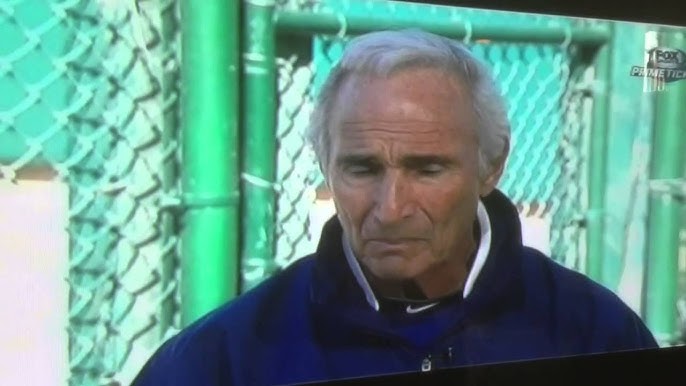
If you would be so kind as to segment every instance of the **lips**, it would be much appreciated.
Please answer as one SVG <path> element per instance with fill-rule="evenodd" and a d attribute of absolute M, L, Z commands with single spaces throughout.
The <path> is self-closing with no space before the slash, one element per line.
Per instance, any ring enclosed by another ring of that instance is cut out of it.
<path fill-rule="evenodd" d="M 377 242 L 387 244 L 403 244 L 405 243 L 418 241 L 421 239 L 417 238 L 411 238 L 406 238 L 374 238 L 367 240 L 370 242 Z"/>
<path fill-rule="evenodd" d="M 380 239 L 371 239 L 366 242 L 372 247 L 377 246 L 375 247 L 380 247 L 386 249 L 390 248 L 391 249 L 402 248 L 408 246 L 408 244 L 414 243 L 421 240 L 417 238 L 401 238 L 385 239 L 378 238 Z"/>

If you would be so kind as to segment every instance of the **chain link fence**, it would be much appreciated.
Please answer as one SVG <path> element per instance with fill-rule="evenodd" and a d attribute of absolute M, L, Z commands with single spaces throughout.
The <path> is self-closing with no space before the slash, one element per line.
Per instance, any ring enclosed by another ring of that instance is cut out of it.
<path fill-rule="evenodd" d="M 176 191 L 177 146 L 175 138 L 178 93 L 176 36 L 178 32 L 178 15 L 175 1 L 136 2 L 135 1 L 47 1 L 4 1 L 0 6 L 0 27 L 3 37 L 0 47 L 0 167 L 0 184 L 13 184 L 20 180 L 25 170 L 39 168 L 51 170 L 55 180 L 67 183 L 69 188 L 68 234 L 69 242 L 69 294 L 68 329 L 69 383 L 75 385 L 104 385 L 127 384 L 164 335 L 178 326 L 176 289 L 177 239 L 174 221 L 164 210 L 165 198 Z"/>
<path fill-rule="evenodd" d="M 68 213 L 69 271 L 65 280 L 69 288 L 68 335 L 69 385 L 127 385 L 153 351 L 179 327 L 179 218 L 170 211 L 179 195 L 179 16 L 177 0 L 141 1 L 92 0 L 6 0 L 0 3 L 0 178 L 0 184 L 14 185 L 37 168 L 69 187 Z M 513 134 L 512 152 L 500 188 L 513 199 L 526 221 L 542 239 L 530 241 L 567 266 L 584 270 L 586 195 L 594 68 L 580 53 L 581 47 L 568 41 L 555 44 L 489 41 L 473 36 L 464 39 L 475 54 L 490 66 L 508 102 Z M 312 151 L 305 144 L 303 133 L 312 109 L 313 97 L 351 36 L 343 30 L 337 35 L 277 35 L 278 104 L 277 119 L 277 185 L 276 264 L 282 268 L 314 250 L 322 223 L 333 211 Z M 399 20 L 410 15 L 441 19 L 517 23 L 552 27 L 571 26 L 572 21 L 559 18 L 377 1 L 343 1 L 277 0 L 277 11 L 336 13 L 341 17 L 366 13 L 394 14 Z M 597 22 L 573 21 L 581 26 Z"/>

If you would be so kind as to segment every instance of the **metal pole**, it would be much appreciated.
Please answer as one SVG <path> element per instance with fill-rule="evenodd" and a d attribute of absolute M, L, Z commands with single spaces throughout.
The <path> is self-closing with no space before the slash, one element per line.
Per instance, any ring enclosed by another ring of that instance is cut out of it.
<path fill-rule="evenodd" d="M 674 192 L 667 190 L 661 191 L 653 189 L 649 203 L 647 268 L 646 269 L 645 312 L 648 325 L 660 342 L 665 343 L 674 338 L 677 331 L 676 318 L 679 236 L 682 208 L 676 196 L 676 188 Z M 683 181 L 685 163 L 684 150 L 686 143 L 686 110 L 684 106 L 686 99 L 686 81 L 682 80 L 667 84 L 665 90 L 657 92 L 655 96 L 655 119 L 653 127 L 653 138 L 650 177 L 653 187 L 660 186 L 656 183 L 665 182 L 668 187 L 670 182 Z M 683 32 L 662 32 L 658 36 L 659 46 L 686 50 L 686 38 Z"/>
<path fill-rule="evenodd" d="M 238 106 L 238 3 L 233 0 L 181 0 L 182 32 L 182 126 L 183 146 L 182 151 L 184 220 L 182 234 L 182 324 L 186 325 L 234 296 L 237 292 L 238 202 Z"/>
<path fill-rule="evenodd" d="M 609 123 L 609 109 L 611 97 L 611 44 L 607 43 L 599 48 L 596 58 L 596 69 L 595 78 L 597 82 L 594 91 L 594 96 L 589 161 L 589 186 L 587 224 L 587 258 L 586 270 L 590 278 L 602 284 L 607 284 L 603 277 L 604 238 L 606 177 L 607 171 L 607 139 Z"/>
<path fill-rule="evenodd" d="M 594 26 L 574 27 L 516 24 L 504 24 L 496 25 L 486 22 L 478 22 L 468 23 L 462 20 L 440 19 L 424 17 L 419 14 L 415 17 L 398 18 L 392 14 L 371 13 L 364 15 L 347 15 L 332 13 L 304 13 L 293 11 L 282 11 L 277 13 L 276 26 L 279 31 L 300 34 L 330 34 L 335 35 L 344 30 L 347 35 L 352 35 L 382 29 L 419 28 L 432 32 L 455 38 L 463 38 L 467 36 L 477 39 L 489 39 L 501 41 L 528 42 L 549 42 L 557 43 L 566 41 L 569 37 L 571 43 L 586 45 L 602 45 L 610 38 L 610 32 L 606 26 Z"/>
<path fill-rule="evenodd" d="M 274 187 L 276 156 L 276 83 L 274 13 L 274 0 L 246 0 L 242 3 L 244 7 L 243 58 L 243 98 L 245 115 L 242 124 L 243 143 L 242 148 L 243 171 L 242 176 L 242 251 L 241 258 L 243 275 L 240 289 L 244 291 L 253 287 L 270 274 L 273 267 L 274 251 L 275 199 Z"/>

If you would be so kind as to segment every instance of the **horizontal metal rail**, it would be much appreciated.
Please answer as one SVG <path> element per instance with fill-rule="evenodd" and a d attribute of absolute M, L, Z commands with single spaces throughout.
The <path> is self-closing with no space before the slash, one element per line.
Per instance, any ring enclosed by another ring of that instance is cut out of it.
<path fill-rule="evenodd" d="M 389 14 L 349 15 L 341 13 L 308 13 L 292 11 L 281 11 L 276 13 L 276 28 L 278 32 L 284 32 L 309 35 L 314 34 L 349 35 L 359 34 L 376 30 L 390 29 L 417 28 L 454 38 L 465 39 L 485 39 L 498 41 L 544 43 L 571 43 L 592 46 L 599 46 L 609 41 L 611 34 L 610 29 L 605 25 L 577 27 L 516 24 L 496 24 L 480 22 L 471 22 L 463 20 L 427 18 L 422 16 L 398 18 Z"/>

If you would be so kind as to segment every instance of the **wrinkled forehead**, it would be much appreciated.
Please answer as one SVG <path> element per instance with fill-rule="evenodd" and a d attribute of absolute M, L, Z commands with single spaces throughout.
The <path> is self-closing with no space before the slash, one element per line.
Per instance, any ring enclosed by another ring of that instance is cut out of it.
<path fill-rule="evenodd" d="M 394 72 L 386 75 L 370 74 L 364 73 L 352 74 L 341 84 L 331 111 L 330 124 L 333 131 L 332 135 L 345 134 L 339 131 L 348 124 L 362 121 L 401 125 L 408 122 L 420 121 L 441 124 L 447 127 L 474 128 L 475 118 L 470 94 L 461 80 L 455 75 L 441 69 L 422 67 L 417 67 Z"/>
<path fill-rule="evenodd" d="M 457 71 L 448 67 L 438 63 L 434 64 L 421 62 L 409 62 L 400 64 L 390 68 L 368 68 L 353 70 L 343 70 L 339 83 L 338 94 L 342 93 L 345 88 L 356 87 L 376 81 L 388 81 L 400 78 L 406 79 L 417 86 L 426 89 L 430 88 L 430 84 L 421 83 L 429 76 L 443 80 L 442 86 L 451 86 L 461 91 L 467 91 L 466 84 L 461 74 Z"/>

